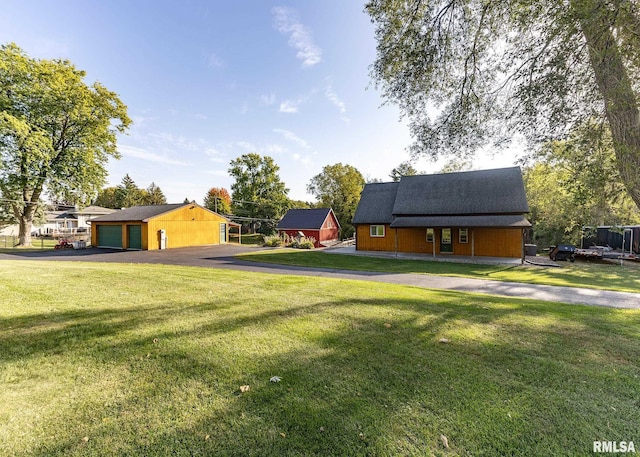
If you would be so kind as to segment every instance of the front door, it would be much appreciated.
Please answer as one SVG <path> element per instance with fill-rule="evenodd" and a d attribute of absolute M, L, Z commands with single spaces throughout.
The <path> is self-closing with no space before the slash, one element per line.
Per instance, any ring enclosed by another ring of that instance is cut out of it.
<path fill-rule="evenodd" d="M 440 253 L 453 253 L 452 234 L 452 228 L 441 228 L 441 234 Z"/>
<path fill-rule="evenodd" d="M 220 223 L 219 229 L 220 237 L 220 244 L 225 243 L 227 242 L 226 235 L 227 225 L 224 223 Z"/>

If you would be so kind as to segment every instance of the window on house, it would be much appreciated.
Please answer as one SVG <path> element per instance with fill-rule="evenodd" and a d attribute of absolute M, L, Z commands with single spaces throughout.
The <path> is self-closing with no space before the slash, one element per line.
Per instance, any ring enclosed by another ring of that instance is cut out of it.
<path fill-rule="evenodd" d="M 468 243 L 468 229 L 466 228 L 462 229 L 459 229 L 459 242 L 462 243 Z"/>
<path fill-rule="evenodd" d="M 370 236 L 373 237 L 384 237 L 385 235 L 385 226 L 383 225 L 371 225 L 370 228 Z"/>
<path fill-rule="evenodd" d="M 430 242 L 430 243 L 434 242 L 434 229 L 432 228 L 427 228 L 426 231 L 426 242 Z"/>

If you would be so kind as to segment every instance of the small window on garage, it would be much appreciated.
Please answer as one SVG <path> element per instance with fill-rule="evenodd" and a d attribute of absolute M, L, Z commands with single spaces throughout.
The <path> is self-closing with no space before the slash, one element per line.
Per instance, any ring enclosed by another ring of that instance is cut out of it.
<path fill-rule="evenodd" d="M 385 235 L 385 226 L 383 225 L 371 225 L 370 228 L 370 236 L 373 237 L 384 237 Z"/>
<path fill-rule="evenodd" d="M 426 231 L 426 242 L 432 243 L 433 241 L 434 243 L 434 229 L 432 228 L 427 228 Z"/>
<path fill-rule="evenodd" d="M 468 229 L 466 228 L 462 228 L 460 229 L 459 230 L 459 242 L 462 243 L 468 243 Z"/>

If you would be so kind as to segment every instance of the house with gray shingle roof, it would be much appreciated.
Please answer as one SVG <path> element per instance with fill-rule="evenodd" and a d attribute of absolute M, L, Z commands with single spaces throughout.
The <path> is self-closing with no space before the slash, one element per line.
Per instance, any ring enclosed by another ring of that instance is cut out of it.
<path fill-rule="evenodd" d="M 315 208 L 313 209 L 290 209 L 275 227 L 280 234 L 285 233 L 290 236 L 295 237 L 300 233 L 307 237 L 312 237 L 316 240 L 315 245 L 316 248 L 332 243 L 339 239 L 340 224 L 331 208 Z"/>
<path fill-rule="evenodd" d="M 522 258 L 524 250 L 524 230 L 531 226 L 524 215 L 529 211 L 520 167 L 403 177 L 396 183 L 372 183 L 365 186 L 352 222 L 356 228 L 356 249 L 361 250 L 420 253 L 443 255 L 505 257 Z"/>

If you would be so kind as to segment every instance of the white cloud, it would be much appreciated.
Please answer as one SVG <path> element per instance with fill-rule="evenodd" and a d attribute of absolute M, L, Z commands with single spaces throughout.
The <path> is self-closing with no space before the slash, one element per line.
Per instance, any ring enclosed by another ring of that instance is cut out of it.
<path fill-rule="evenodd" d="M 255 145 L 251 143 L 243 141 L 240 141 L 236 142 L 236 145 L 241 148 L 251 152 L 255 152 L 257 149 Z"/>
<path fill-rule="evenodd" d="M 234 110 L 238 113 L 242 115 L 247 114 L 249 110 L 248 104 L 245 102 L 244 102 L 241 107 L 235 109 L 237 110 Z"/>
<path fill-rule="evenodd" d="M 268 144 L 265 148 L 265 152 L 271 154 L 279 154 L 287 151 L 288 150 L 284 147 L 280 145 L 276 144 Z"/>
<path fill-rule="evenodd" d="M 207 174 L 217 176 L 228 176 L 228 172 L 224 170 L 211 170 L 206 172 Z"/>
<path fill-rule="evenodd" d="M 273 7 L 272 12 L 274 19 L 274 27 L 282 34 L 289 34 L 289 45 L 298 50 L 296 57 L 302 61 L 304 66 L 312 66 L 322 61 L 322 50 L 314 44 L 311 34 L 305 26 L 298 20 L 293 11 L 285 7 Z"/>
<path fill-rule="evenodd" d="M 177 160 L 164 156 L 149 152 L 143 149 L 129 146 L 124 146 L 122 145 L 118 147 L 119 152 L 125 156 L 140 159 L 151 162 L 158 163 L 162 163 L 170 165 L 174 165 L 185 166 L 189 164 L 185 162 Z"/>
<path fill-rule="evenodd" d="M 347 111 L 345 103 L 340 99 L 333 89 L 331 82 L 326 89 L 325 94 L 328 100 L 334 105 L 338 108 L 341 114 L 341 119 L 345 122 L 349 124 L 350 120 L 345 114 Z"/>
<path fill-rule="evenodd" d="M 281 102 L 279 111 L 285 113 L 297 113 L 298 109 L 297 104 L 296 102 L 292 102 L 288 100 L 284 100 L 286 101 Z"/>
<path fill-rule="evenodd" d="M 204 153 L 208 156 L 210 161 L 212 162 L 221 163 L 226 163 L 227 159 L 224 158 L 222 153 L 214 148 L 210 147 L 209 148 L 205 148 Z"/>
<path fill-rule="evenodd" d="M 273 105 L 275 102 L 275 98 L 276 100 L 275 94 L 271 93 L 267 94 L 265 94 L 260 97 L 260 99 L 263 105 L 268 105 L 266 106 Z"/>
<path fill-rule="evenodd" d="M 282 129 L 273 129 L 273 132 L 281 134 L 284 138 L 290 141 L 295 143 L 304 148 L 308 148 L 310 147 L 308 143 L 303 139 L 299 137 L 294 133 L 288 130 Z"/>
<path fill-rule="evenodd" d="M 295 161 L 299 162 L 304 165 L 308 168 L 313 164 L 313 162 L 312 158 L 308 155 L 302 156 L 301 154 L 295 153 L 291 155 L 291 158 Z"/>
<path fill-rule="evenodd" d="M 206 63 L 209 68 L 222 68 L 225 66 L 225 62 L 218 56 L 214 53 L 209 53 L 205 58 Z"/>

